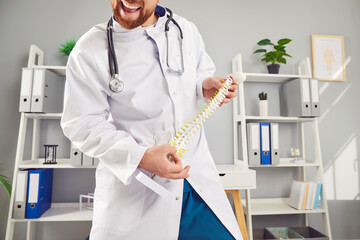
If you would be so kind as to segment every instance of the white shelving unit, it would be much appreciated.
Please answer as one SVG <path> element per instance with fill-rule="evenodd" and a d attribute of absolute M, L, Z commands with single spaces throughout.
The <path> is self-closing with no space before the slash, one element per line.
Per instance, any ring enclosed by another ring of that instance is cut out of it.
<path fill-rule="evenodd" d="M 305 224 L 308 225 L 308 215 L 316 213 L 322 214 L 324 229 L 326 235 L 332 240 L 324 182 L 323 169 L 320 142 L 318 124 L 317 118 L 292 117 L 270 116 L 266 117 L 252 116 L 247 116 L 245 112 L 245 86 L 248 82 L 257 83 L 268 83 L 281 84 L 296 78 L 303 77 L 311 77 L 310 60 L 307 58 L 297 64 L 299 75 L 268 74 L 244 73 L 242 69 L 242 63 L 241 56 L 239 53 L 233 60 L 233 72 L 239 72 L 246 75 L 246 80 L 238 86 L 238 96 L 233 103 L 233 122 L 234 154 L 234 162 L 239 165 L 248 166 L 251 168 L 300 168 L 301 178 L 306 181 L 306 170 L 309 166 L 317 169 L 317 178 L 323 185 L 322 189 L 323 193 L 323 205 L 321 209 L 311 210 L 298 210 L 288 206 L 289 198 L 263 198 L 251 199 L 250 189 L 246 190 L 246 201 L 243 201 L 245 215 L 247 216 L 247 223 L 249 238 L 251 240 L 253 239 L 253 231 L 252 216 L 269 215 L 305 214 Z M 298 125 L 299 133 L 300 150 L 302 154 L 302 158 L 306 160 L 304 163 L 292 163 L 289 158 L 280 158 L 280 164 L 274 165 L 248 165 L 248 156 L 247 139 L 246 124 L 251 122 L 266 122 L 289 123 L 294 123 Z M 315 159 L 307 159 L 305 155 L 305 123 L 310 123 L 311 127 L 314 146 Z M 239 156 L 238 144 L 241 144 L 242 152 L 242 156 Z M 239 134 L 239 127 L 241 132 Z"/>
<path fill-rule="evenodd" d="M 93 169 L 97 166 L 75 166 L 70 164 L 70 159 L 57 159 L 57 164 L 43 164 L 44 159 L 39 158 L 39 150 L 40 124 L 41 120 L 51 120 L 58 121 L 61 119 L 62 113 L 21 113 L 15 162 L 12 186 L 13 186 L 10 202 L 6 234 L 5 240 L 13 240 L 14 228 L 16 223 L 27 223 L 26 239 L 29 240 L 33 239 L 34 235 L 35 225 L 37 222 L 41 222 L 86 221 L 92 221 L 92 210 L 86 209 L 79 210 L 79 203 L 52 203 L 50 208 L 39 218 L 35 219 L 17 219 L 13 218 L 13 211 L 15 199 L 15 187 L 16 185 L 18 172 L 23 169 L 36 168 L 70 169 L 78 169 L 82 168 L 89 169 Z M 31 45 L 30 49 L 28 65 L 29 68 L 38 69 L 46 69 L 64 77 L 65 75 L 66 66 L 47 66 L 43 65 L 44 52 L 34 45 Z M 33 121 L 32 129 L 31 150 L 31 155 L 30 159 L 24 159 L 24 154 L 25 142 L 27 131 L 27 125 L 29 120 Z"/>

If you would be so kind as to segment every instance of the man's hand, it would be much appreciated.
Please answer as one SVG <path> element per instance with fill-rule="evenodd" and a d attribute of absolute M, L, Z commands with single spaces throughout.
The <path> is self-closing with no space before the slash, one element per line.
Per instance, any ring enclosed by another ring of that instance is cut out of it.
<path fill-rule="evenodd" d="M 222 77 L 209 77 L 204 80 L 202 84 L 203 92 L 203 94 L 206 99 L 210 99 L 215 96 L 215 92 L 222 87 L 223 84 L 221 83 L 226 79 Z M 229 103 L 231 99 L 237 96 L 237 92 L 236 91 L 238 87 L 238 85 L 237 84 L 233 82 L 229 89 L 229 91 L 226 97 L 220 105 L 221 107 L 223 103 Z"/>
<path fill-rule="evenodd" d="M 147 149 L 145 153 L 140 162 L 139 167 L 151 172 L 163 178 L 174 179 L 183 179 L 189 177 L 188 173 L 190 168 L 190 166 L 183 167 L 180 158 L 176 156 L 177 148 L 167 145 L 157 145 L 159 146 L 154 146 Z M 174 161 L 173 163 L 168 160 L 167 155 L 171 155 Z"/>

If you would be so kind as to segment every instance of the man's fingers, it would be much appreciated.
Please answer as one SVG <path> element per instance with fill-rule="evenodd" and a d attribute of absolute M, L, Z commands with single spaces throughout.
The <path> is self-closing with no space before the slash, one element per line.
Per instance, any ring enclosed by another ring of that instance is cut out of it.
<path fill-rule="evenodd" d="M 187 166 L 178 173 L 170 173 L 167 178 L 172 179 L 183 179 L 189 177 L 189 174 L 188 173 L 190 169 L 190 166 Z"/>

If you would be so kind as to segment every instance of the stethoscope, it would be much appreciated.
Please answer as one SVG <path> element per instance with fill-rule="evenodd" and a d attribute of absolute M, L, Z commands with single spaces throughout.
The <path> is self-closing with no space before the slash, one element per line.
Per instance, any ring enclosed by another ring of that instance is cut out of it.
<path fill-rule="evenodd" d="M 183 74 L 184 70 L 183 53 L 182 45 L 183 35 L 182 30 L 178 23 L 173 19 L 173 14 L 170 9 L 161 7 L 162 6 L 157 6 L 155 10 L 155 14 L 162 17 L 168 12 L 167 18 L 168 18 L 165 24 L 166 48 L 166 60 L 168 71 L 179 75 L 179 76 Z M 117 93 L 123 91 L 124 87 L 124 83 L 119 77 L 119 75 L 116 55 L 114 47 L 113 38 L 113 17 L 111 17 L 107 25 L 108 54 L 108 58 L 110 74 L 111 78 L 109 83 L 109 87 L 112 92 Z M 180 49 L 181 67 L 179 70 L 175 70 L 169 66 L 169 42 L 168 38 L 169 24 L 171 20 L 177 27 L 179 31 L 179 43 Z"/>

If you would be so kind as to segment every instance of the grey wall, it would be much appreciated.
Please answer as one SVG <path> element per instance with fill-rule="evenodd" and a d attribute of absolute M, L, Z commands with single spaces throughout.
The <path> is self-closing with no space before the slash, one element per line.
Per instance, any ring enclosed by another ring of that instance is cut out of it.
<path fill-rule="evenodd" d="M 345 40 L 345 57 L 351 59 L 347 66 L 347 82 L 320 82 L 322 116 L 319 120 L 320 136 L 329 203 L 330 219 L 334 239 L 349 239 L 360 238 L 360 181 L 358 152 L 360 148 L 358 137 L 360 133 L 358 99 L 360 68 L 359 50 L 360 28 L 360 0 L 311 0 L 293 1 L 283 0 L 263 1 L 228 0 L 224 1 L 204 0 L 165 1 L 161 3 L 195 23 L 201 32 L 207 47 L 208 52 L 217 65 L 217 75 L 225 75 L 231 72 L 231 59 L 238 53 L 243 54 L 244 72 L 265 72 L 265 64 L 259 61 L 259 56 L 250 54 L 256 49 L 256 41 L 267 37 L 274 41 L 280 38 L 286 37 L 294 39 L 287 51 L 294 57 L 288 60 L 288 65 L 281 65 L 281 73 L 296 74 L 294 64 L 305 57 L 311 56 L 310 34 L 343 35 Z M 0 54 L 1 87 L 0 92 L 0 154 L 0 162 L 8 176 L 12 178 L 19 121 L 18 102 L 20 87 L 21 68 L 26 66 L 30 44 L 35 44 L 45 51 L 45 65 L 64 65 L 66 60 L 57 54 L 57 49 L 61 43 L 73 38 L 77 39 L 94 24 L 107 21 L 111 13 L 109 1 L 53 1 L 49 0 L 17 1 L 4 0 L 0 2 Z M 232 135 L 232 107 L 229 103 L 213 115 L 205 125 L 211 151 L 217 163 L 231 163 L 233 158 Z M 285 197 L 289 195 L 289 181 L 300 174 L 296 169 L 262 169 L 257 172 L 258 189 L 251 192 L 253 197 Z M 80 239 L 85 237 L 90 228 L 90 223 L 70 224 L 52 224 L 41 224 L 37 227 L 38 239 Z M 300 224 L 304 219 L 300 216 L 269 216 L 254 218 L 254 226 L 293 225 Z M 81 182 L 81 186 L 87 185 L 85 192 L 93 187 L 93 171 L 69 170 L 60 170 L 57 175 L 75 175 Z M 4 238 L 9 201 L 4 190 L 0 187 L 0 239 Z M 57 190 L 53 193 L 56 201 L 76 201 L 80 190 L 75 186 L 64 194 Z M 281 143 L 293 144 L 297 144 L 292 135 L 293 127 L 284 124 L 281 131 L 285 133 Z M 245 110 L 256 113 L 255 96 L 249 95 L 246 100 L 251 103 Z M 268 91 L 271 96 L 276 96 L 277 90 L 265 84 L 258 89 Z M 16 229 L 15 239 L 24 239 L 23 226 L 19 225 Z M 311 220 L 312 225 L 322 229 L 320 216 L 313 216 Z M 275 99 L 269 110 L 269 114 L 273 115 L 277 114 L 277 103 Z M 53 128 L 48 126 L 55 123 L 44 123 L 43 128 L 55 129 L 54 134 L 58 132 L 58 125 Z M 60 139 L 64 146 L 64 155 L 68 146 L 65 139 Z M 288 150 L 282 149 L 283 155 Z"/>

